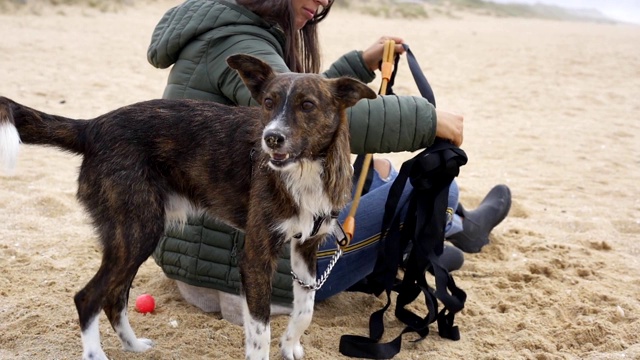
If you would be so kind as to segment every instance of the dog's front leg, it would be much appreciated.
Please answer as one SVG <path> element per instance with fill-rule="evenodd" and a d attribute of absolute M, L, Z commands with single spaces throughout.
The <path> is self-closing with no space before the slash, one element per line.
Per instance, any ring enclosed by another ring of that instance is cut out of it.
<path fill-rule="evenodd" d="M 298 360 L 303 358 L 304 354 L 303 348 L 300 341 L 302 335 L 311 323 L 314 308 L 315 290 L 308 288 L 302 286 L 298 281 L 294 280 L 293 285 L 294 301 L 290 320 L 286 331 L 283 335 L 281 339 L 280 347 L 283 358 L 289 360 Z M 319 240 L 317 236 L 300 243 L 298 239 L 291 242 L 291 262 L 292 270 L 302 282 L 308 285 L 316 285 L 316 265 L 317 251 Z"/>
<path fill-rule="evenodd" d="M 257 235 L 259 233 L 247 230 L 246 241 L 244 252 L 240 265 L 244 298 L 243 314 L 245 338 L 245 352 L 247 360 L 269 360 L 270 340 L 271 340 L 270 327 L 270 310 L 272 277 L 275 270 L 277 255 L 282 248 L 271 244 L 282 244 L 282 241 L 272 240 L 271 236 Z"/>

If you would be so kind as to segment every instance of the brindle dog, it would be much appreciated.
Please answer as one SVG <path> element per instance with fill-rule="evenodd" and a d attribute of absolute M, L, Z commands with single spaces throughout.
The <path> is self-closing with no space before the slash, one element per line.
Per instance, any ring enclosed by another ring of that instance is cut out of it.
<path fill-rule="evenodd" d="M 246 357 L 252 359 L 268 359 L 271 338 L 269 325 L 271 282 L 277 257 L 284 243 L 291 242 L 292 270 L 307 284 L 316 283 L 316 249 L 329 233 L 335 231 L 335 220 L 330 216 L 344 207 L 350 199 L 352 170 L 350 166 L 349 132 L 345 109 L 363 98 L 376 98 L 375 92 L 359 81 L 348 78 L 327 79 L 315 74 L 275 73 L 266 63 L 247 55 L 233 55 L 226 62 L 237 71 L 260 107 L 235 107 L 195 100 L 152 100 L 123 107 L 88 121 L 46 114 L 0 96 L 0 158 L 10 169 L 15 163 L 19 143 L 49 145 L 83 156 L 78 179 L 77 197 L 88 211 L 103 247 L 102 262 L 96 274 L 75 297 L 80 324 L 84 359 L 108 359 L 100 344 L 98 316 L 103 309 L 126 350 L 142 352 L 154 345 L 150 340 L 136 337 L 127 318 L 127 305 L 130 287 L 140 265 L 152 254 L 166 227 L 184 224 L 188 212 L 204 211 L 246 232 L 246 244 L 240 264 L 245 302 L 244 321 Z M 285 359 L 300 359 L 303 355 L 300 338 L 312 319 L 314 293 L 294 281 L 294 305 L 288 328 L 281 338 L 281 352 Z"/>

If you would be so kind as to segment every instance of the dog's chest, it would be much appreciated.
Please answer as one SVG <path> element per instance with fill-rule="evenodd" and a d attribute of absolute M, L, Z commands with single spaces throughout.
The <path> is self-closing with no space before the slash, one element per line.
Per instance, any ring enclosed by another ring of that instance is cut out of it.
<path fill-rule="evenodd" d="M 320 161 L 309 161 L 304 163 L 298 168 L 282 173 L 282 178 L 294 201 L 298 205 L 299 211 L 297 215 L 290 218 L 286 219 L 278 226 L 278 230 L 283 233 L 287 239 L 298 239 L 302 242 L 308 238 L 315 235 L 322 235 L 330 232 L 333 227 L 334 221 L 330 216 L 333 209 L 330 199 L 326 192 L 322 175 L 323 168 Z"/>

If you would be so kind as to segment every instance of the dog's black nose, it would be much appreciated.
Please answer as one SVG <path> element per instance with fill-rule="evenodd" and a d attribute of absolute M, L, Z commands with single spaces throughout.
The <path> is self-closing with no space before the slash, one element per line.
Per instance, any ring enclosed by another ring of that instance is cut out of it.
<path fill-rule="evenodd" d="M 267 146 L 272 149 L 277 149 L 281 147 L 284 143 L 286 139 L 284 135 L 282 133 L 275 131 L 270 131 L 264 134 L 264 140 Z"/>

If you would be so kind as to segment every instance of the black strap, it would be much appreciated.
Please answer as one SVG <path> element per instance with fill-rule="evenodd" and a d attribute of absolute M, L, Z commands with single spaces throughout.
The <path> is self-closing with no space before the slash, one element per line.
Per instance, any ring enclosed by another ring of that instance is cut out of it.
<path fill-rule="evenodd" d="M 376 266 L 370 278 L 380 280 L 367 284 L 374 293 L 386 292 L 387 304 L 381 309 L 373 313 L 370 318 L 370 336 L 344 335 L 340 341 L 340 350 L 343 355 L 362 358 L 383 359 L 391 358 L 401 351 L 401 336 L 408 332 L 416 332 L 422 339 L 429 334 L 429 324 L 437 321 L 439 336 L 457 341 L 460 337 L 458 329 L 453 323 L 456 313 L 462 309 L 467 295 L 456 286 L 448 272 L 440 265 L 438 257 L 442 252 L 447 201 L 449 184 L 457 174 L 458 168 L 466 163 L 466 156 L 462 150 L 445 141 L 438 141 L 436 144 L 403 164 L 396 180 L 392 185 L 385 207 L 385 216 L 383 221 L 384 239 Z M 391 304 L 390 291 L 398 292 L 395 316 L 407 326 L 398 337 L 387 343 L 378 343 L 384 332 L 384 314 Z M 415 188 L 408 205 L 407 215 L 400 230 L 401 219 L 396 209 L 408 178 Z M 402 252 L 410 238 L 414 244 L 402 281 L 398 284 L 395 277 L 402 257 Z M 426 317 L 420 317 L 405 307 L 414 301 L 420 293 L 424 294 L 426 307 L 428 311 Z M 427 267 L 434 274 L 436 285 L 435 291 L 426 283 L 425 272 Z M 443 303 L 444 309 L 439 311 L 438 300 Z"/>
<path fill-rule="evenodd" d="M 460 166 L 466 164 L 467 158 L 465 152 L 446 141 L 437 139 L 434 145 L 403 164 L 398 176 L 392 185 L 386 202 L 381 234 L 383 239 L 374 271 L 370 277 L 370 281 L 353 290 L 364 290 L 378 295 L 385 291 L 387 298 L 386 306 L 370 315 L 370 336 L 344 335 L 340 341 L 340 352 L 345 356 L 376 359 L 389 359 L 400 353 L 403 333 L 416 332 L 421 340 L 429 334 L 429 325 L 437 320 L 439 336 L 455 340 L 460 338 L 459 330 L 454 324 L 455 314 L 465 306 L 466 294 L 456 286 L 451 276 L 438 260 L 443 248 L 449 185 L 458 174 Z M 378 343 L 384 332 L 384 314 L 391 304 L 391 291 L 397 291 L 395 316 L 407 326 L 396 338 L 387 343 Z M 435 97 L 414 56 L 405 44 L 411 71 L 422 95 L 435 106 Z M 401 219 L 397 210 L 407 179 L 411 181 L 413 188 L 405 219 Z M 423 293 L 428 311 L 426 317 L 420 317 L 405 307 Z M 411 239 L 414 244 L 406 264 L 405 273 L 401 283 L 396 278 L 397 271 L 402 261 L 403 251 Z M 425 273 L 426 269 L 433 274 L 436 282 L 435 290 L 427 284 Z M 392 88 L 395 78 L 399 56 L 395 65 L 386 94 L 393 94 Z M 443 309 L 438 311 L 438 299 L 444 305 Z"/>
<path fill-rule="evenodd" d="M 403 47 L 407 56 L 408 64 L 410 70 L 421 96 L 428 100 L 435 108 L 436 105 L 435 96 L 433 91 L 417 60 L 407 44 L 402 44 Z M 392 88 L 394 84 L 400 57 L 396 55 L 392 74 L 387 84 L 386 95 L 394 95 Z"/>
<path fill-rule="evenodd" d="M 426 77 L 422 71 L 415 57 L 407 44 L 402 44 L 405 50 L 407 55 L 408 64 L 417 86 L 422 97 L 426 98 L 435 108 L 436 105 L 435 96 L 431 87 Z"/>

